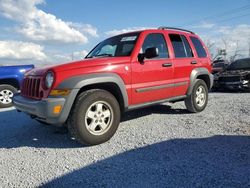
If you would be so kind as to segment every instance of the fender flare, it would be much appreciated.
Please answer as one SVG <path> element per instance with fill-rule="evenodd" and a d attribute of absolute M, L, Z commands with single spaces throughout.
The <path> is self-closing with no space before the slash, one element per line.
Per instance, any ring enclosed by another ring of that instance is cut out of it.
<path fill-rule="evenodd" d="M 118 75 L 114 73 L 98 73 L 96 74 L 91 74 L 76 76 L 70 78 L 65 80 L 59 84 L 56 88 L 59 89 L 65 89 L 65 88 L 69 89 L 73 89 L 78 91 L 82 88 L 89 85 L 95 84 L 108 83 L 112 83 L 116 84 L 119 88 L 121 92 L 123 99 L 124 103 L 124 107 L 127 108 L 128 106 L 128 96 L 126 91 L 126 87 L 124 82 L 119 75 Z M 74 99 L 76 97 L 75 95 Z"/>
<path fill-rule="evenodd" d="M 198 76 L 205 75 L 209 76 L 210 81 L 210 85 L 208 87 L 210 90 L 213 85 L 213 75 L 207 70 L 209 69 L 203 68 L 196 68 L 194 69 L 193 69 L 190 75 L 190 83 L 187 93 L 187 95 L 190 95 L 192 92 L 195 82 L 195 80 L 196 80 Z"/>

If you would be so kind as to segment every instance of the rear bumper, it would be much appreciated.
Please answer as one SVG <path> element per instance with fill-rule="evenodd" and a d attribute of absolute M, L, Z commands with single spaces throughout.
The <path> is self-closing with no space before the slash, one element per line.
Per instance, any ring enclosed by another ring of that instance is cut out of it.
<path fill-rule="evenodd" d="M 40 100 L 36 100 L 23 97 L 19 94 L 16 94 L 13 98 L 13 104 L 18 111 L 21 111 L 29 115 L 33 118 L 37 119 L 43 122 L 50 124 L 58 125 L 59 126 L 66 122 L 67 119 L 74 101 L 77 91 L 72 90 L 71 94 L 68 97 L 64 98 L 63 97 L 59 98 L 48 98 Z M 53 111 L 54 107 L 60 105 L 62 108 L 61 112 L 57 114 L 53 113 Z"/>

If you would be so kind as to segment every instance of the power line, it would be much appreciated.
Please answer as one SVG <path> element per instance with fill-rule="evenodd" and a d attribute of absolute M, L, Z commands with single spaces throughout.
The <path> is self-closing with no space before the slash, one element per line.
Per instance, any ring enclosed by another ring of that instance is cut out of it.
<path fill-rule="evenodd" d="M 248 52 L 248 50 L 236 50 L 239 52 Z M 226 52 L 228 53 L 233 52 L 235 52 L 235 50 L 227 50 Z"/>
<path fill-rule="evenodd" d="M 208 16 L 198 20 L 187 23 L 189 24 L 182 25 L 182 27 L 184 26 L 188 26 L 192 25 L 191 26 L 195 24 L 199 23 L 203 21 L 209 21 L 207 20 L 215 18 L 217 19 L 219 17 L 224 17 L 230 15 L 241 13 L 249 9 L 250 9 L 250 5 L 249 4 L 241 7 L 240 7 L 232 9 L 226 11 L 211 15 L 212 16 Z"/>
<path fill-rule="evenodd" d="M 239 13 L 239 11 L 243 11 L 249 9 L 250 7 L 250 5 L 245 5 L 247 6 L 244 6 L 236 8 L 226 11 L 225 11 L 221 13 L 220 13 L 210 16 L 203 18 L 206 19 L 217 18 L 219 16 L 223 16 L 228 15 L 234 13 Z"/>
<path fill-rule="evenodd" d="M 217 21 L 216 23 L 219 23 L 228 21 L 232 20 L 243 17 L 250 15 L 250 13 L 246 14 L 233 17 L 226 19 Z"/>

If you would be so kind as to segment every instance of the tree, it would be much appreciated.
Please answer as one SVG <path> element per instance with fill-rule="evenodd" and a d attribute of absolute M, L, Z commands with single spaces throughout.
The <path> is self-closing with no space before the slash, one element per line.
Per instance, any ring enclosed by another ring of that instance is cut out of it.
<path fill-rule="evenodd" d="M 237 39 L 236 44 L 236 46 L 234 52 L 235 53 L 231 56 L 230 57 L 230 61 L 232 62 L 237 58 L 235 57 L 242 56 L 240 53 L 239 46 L 239 42 Z"/>
<path fill-rule="evenodd" d="M 212 49 L 215 44 L 215 42 L 213 42 L 209 39 L 206 39 L 205 42 L 204 42 L 210 53 L 212 52 Z"/>
<path fill-rule="evenodd" d="M 227 59 L 227 55 L 228 49 L 229 40 L 228 39 L 223 37 L 222 40 L 223 46 L 224 44 L 224 49 L 223 49 L 225 53 L 223 53 L 224 57 L 224 59 Z"/>
<path fill-rule="evenodd" d="M 227 53 L 225 49 L 222 49 L 218 48 L 217 50 L 217 54 L 213 57 L 213 61 L 215 60 L 222 59 L 226 59 L 222 57 L 224 57 L 228 54 Z"/>

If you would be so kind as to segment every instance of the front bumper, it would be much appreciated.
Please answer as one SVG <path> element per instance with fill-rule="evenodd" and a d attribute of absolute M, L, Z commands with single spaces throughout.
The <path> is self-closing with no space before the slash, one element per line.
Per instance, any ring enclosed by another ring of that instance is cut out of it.
<path fill-rule="evenodd" d="M 18 111 L 21 111 L 29 115 L 33 118 L 37 119 L 43 122 L 50 124 L 58 125 L 59 126 L 65 123 L 67 119 L 74 101 L 77 91 L 73 90 L 69 96 L 64 98 L 63 97 L 57 98 L 48 98 L 39 100 L 31 99 L 23 97 L 19 94 L 16 94 L 13 98 L 13 104 Z M 61 112 L 56 114 L 54 113 L 53 112 L 54 107 L 60 105 L 62 108 Z"/>
<path fill-rule="evenodd" d="M 235 82 L 223 82 L 215 81 L 214 87 L 218 89 L 222 89 L 225 88 L 223 89 L 236 90 L 248 90 L 250 89 L 250 85 L 249 83 L 245 84 L 241 81 Z"/>

